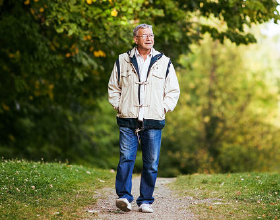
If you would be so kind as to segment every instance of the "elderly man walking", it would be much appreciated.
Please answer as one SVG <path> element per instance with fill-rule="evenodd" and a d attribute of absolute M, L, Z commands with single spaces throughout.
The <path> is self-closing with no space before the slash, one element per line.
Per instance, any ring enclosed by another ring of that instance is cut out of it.
<path fill-rule="evenodd" d="M 153 194 L 158 171 L 159 156 L 160 152 L 162 128 L 165 126 L 165 114 L 173 110 L 175 107 L 179 98 L 180 91 L 178 82 L 174 68 L 169 58 L 154 49 L 154 35 L 151 25 L 144 24 L 140 24 L 133 30 L 134 40 L 137 46 L 127 52 L 120 55 L 115 63 L 108 85 L 108 89 L 109 101 L 117 112 L 117 123 L 119 127 L 120 134 L 119 138 L 120 150 L 120 157 L 117 172 L 115 185 L 117 194 L 119 198 L 116 201 L 116 206 L 123 211 L 132 211 L 131 203 L 134 199 L 131 193 L 132 185 L 132 175 L 139 143 L 141 143 L 142 152 L 143 168 L 141 176 L 140 191 L 140 195 L 136 201 L 140 212 L 151 213 L 153 212 L 151 205 L 154 201 Z"/>

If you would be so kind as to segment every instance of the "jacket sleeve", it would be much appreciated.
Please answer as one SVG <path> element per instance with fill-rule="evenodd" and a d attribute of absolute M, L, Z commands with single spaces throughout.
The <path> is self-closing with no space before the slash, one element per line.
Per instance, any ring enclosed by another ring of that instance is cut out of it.
<path fill-rule="evenodd" d="M 166 79 L 165 85 L 164 96 L 164 101 L 163 99 L 164 105 L 164 109 L 165 113 L 172 111 L 173 111 L 177 104 L 179 98 L 180 92 L 179 85 L 175 70 L 173 64 L 171 63 L 169 67 L 169 73 Z"/>
<path fill-rule="evenodd" d="M 120 100 L 121 92 L 121 88 L 119 87 L 118 78 L 118 71 L 116 63 L 115 62 L 113 70 L 110 77 L 108 85 L 108 99 L 110 103 L 114 108 L 114 109 L 118 111 Z"/>

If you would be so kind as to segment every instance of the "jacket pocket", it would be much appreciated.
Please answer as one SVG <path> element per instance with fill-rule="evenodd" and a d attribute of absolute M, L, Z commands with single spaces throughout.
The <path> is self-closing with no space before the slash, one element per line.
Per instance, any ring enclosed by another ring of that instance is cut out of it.
<path fill-rule="evenodd" d="M 124 71 L 126 72 L 121 72 L 121 81 L 120 83 L 122 87 L 127 87 L 129 85 L 129 81 L 130 81 L 132 76 L 132 72 L 128 71 Z"/>
<path fill-rule="evenodd" d="M 152 86 L 155 88 L 163 90 L 164 86 L 164 81 L 165 79 L 161 71 L 157 70 L 155 71 L 153 71 L 152 74 Z"/>

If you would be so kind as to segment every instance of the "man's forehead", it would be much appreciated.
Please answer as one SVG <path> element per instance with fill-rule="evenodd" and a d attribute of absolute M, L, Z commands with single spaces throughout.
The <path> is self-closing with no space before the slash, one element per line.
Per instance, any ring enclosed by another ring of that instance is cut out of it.
<path fill-rule="evenodd" d="M 139 32 L 143 33 L 152 32 L 152 29 L 148 28 L 141 28 L 140 27 Z"/>

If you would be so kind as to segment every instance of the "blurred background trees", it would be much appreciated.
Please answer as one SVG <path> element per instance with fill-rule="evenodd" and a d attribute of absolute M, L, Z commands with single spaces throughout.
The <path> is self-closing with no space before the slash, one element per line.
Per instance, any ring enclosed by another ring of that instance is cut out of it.
<path fill-rule="evenodd" d="M 275 54 L 271 53 L 274 49 L 269 46 L 271 39 L 262 40 L 262 44 L 238 47 L 226 40 L 222 45 L 216 40 L 211 40 L 207 35 L 199 46 L 195 45 L 193 49 L 194 53 L 188 56 L 183 55 L 179 61 L 185 66 L 179 72 L 182 93 L 175 114 L 167 115 L 167 126 L 163 143 L 163 148 L 167 156 L 161 165 L 167 169 L 172 168 L 170 172 L 184 173 L 203 172 L 207 173 L 218 172 L 235 172 L 259 170 L 264 171 L 271 169 L 275 170 L 279 169 L 280 149 L 279 128 L 278 124 L 279 118 L 279 88 L 276 83 L 280 80 L 276 76 L 279 66 L 275 61 Z M 193 68 L 187 68 L 190 63 Z M 173 171 L 175 166 L 177 170 Z"/>
<path fill-rule="evenodd" d="M 146 23 L 154 25 L 155 47 L 171 58 L 177 70 L 182 92 L 179 104 L 174 113 L 167 115 L 167 125 L 164 132 L 160 166 L 161 175 L 176 175 L 180 173 L 207 172 L 230 172 L 254 170 L 276 170 L 279 157 L 279 117 L 279 82 L 274 70 L 278 68 L 275 55 L 271 54 L 274 48 L 267 47 L 269 40 L 257 32 L 256 25 L 274 19 L 275 23 L 279 18 L 279 13 L 276 9 L 278 4 L 275 0 L 256 1 L 219 0 L 155 1 L 71 0 L 67 1 L 59 0 L 52 1 L 40 0 L 0 0 L 0 155 L 6 158 L 24 158 L 37 160 L 42 157 L 48 160 L 68 160 L 72 163 L 85 163 L 105 168 L 116 168 L 118 159 L 118 128 L 115 121 L 115 113 L 107 101 L 107 84 L 114 62 L 119 54 L 125 52 L 133 46 L 132 30 L 137 24 Z M 261 42 L 254 46 L 237 46 L 256 42 L 256 36 Z M 140 170 L 141 162 L 139 157 L 135 170 Z M 256 30 L 252 32 L 252 25 Z"/>

